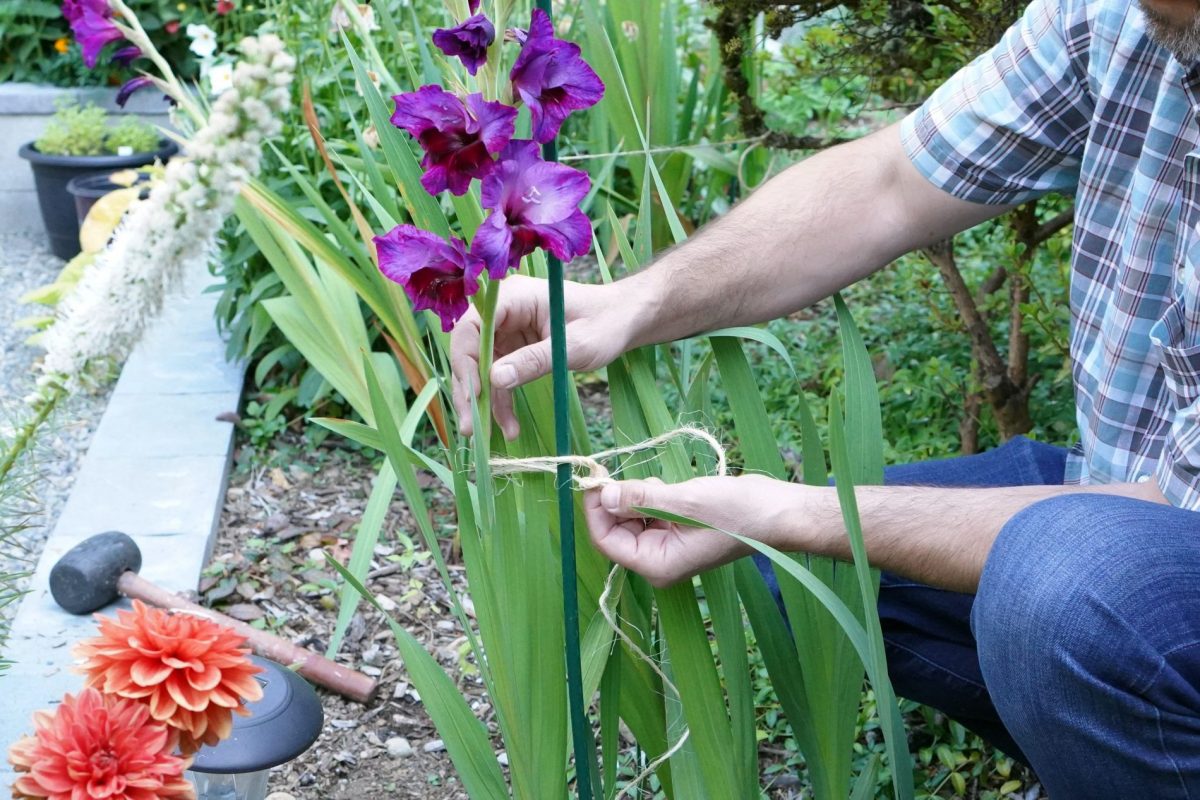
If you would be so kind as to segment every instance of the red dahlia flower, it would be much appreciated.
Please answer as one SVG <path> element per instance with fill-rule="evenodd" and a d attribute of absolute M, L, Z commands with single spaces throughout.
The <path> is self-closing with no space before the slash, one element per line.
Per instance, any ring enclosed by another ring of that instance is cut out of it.
<path fill-rule="evenodd" d="M 190 760 L 172 755 L 178 736 L 166 726 L 153 721 L 145 704 L 105 695 L 88 687 L 76 697 L 67 694 L 55 713 L 37 712 L 34 717 L 35 735 L 22 738 L 10 747 L 9 759 L 18 775 L 12 787 L 14 799 L 27 800 L 194 800 L 193 786 L 182 776 Z"/>
<path fill-rule="evenodd" d="M 86 685 L 109 694 L 140 701 L 148 706 L 151 717 L 180 731 L 180 745 L 184 753 L 193 753 L 202 745 L 214 745 L 231 734 L 233 713 L 247 714 L 241 702 L 261 700 L 263 690 L 253 676 L 262 670 L 249 661 L 244 637 L 204 617 L 149 608 L 135 599 L 132 611 L 117 610 L 117 620 L 98 616 L 100 636 L 80 643 L 74 653 L 84 660 L 79 669 L 86 675 Z"/>

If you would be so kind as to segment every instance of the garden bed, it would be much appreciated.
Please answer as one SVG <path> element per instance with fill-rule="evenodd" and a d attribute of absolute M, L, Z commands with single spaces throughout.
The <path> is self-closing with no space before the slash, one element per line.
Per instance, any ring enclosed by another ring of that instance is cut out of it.
<path fill-rule="evenodd" d="M 317 447 L 289 430 L 258 453 L 244 443 L 226 497 L 213 558 L 200 583 L 201 601 L 235 617 L 268 628 L 298 644 L 323 652 L 334 631 L 340 599 L 333 571 L 323 565 L 323 550 L 347 562 L 378 464 L 366 452 L 343 448 L 333 436 Z M 382 613 L 361 605 L 335 660 L 379 677 L 380 687 L 376 701 L 363 707 L 322 689 L 325 723 L 319 739 L 307 753 L 273 772 L 269 788 L 285 800 L 386 800 L 392 798 L 447 800 L 467 797 L 419 697 L 409 684 Z M 480 717 L 487 722 L 498 752 L 502 748 L 487 700 L 431 559 L 419 542 L 407 508 L 398 495 L 387 514 L 367 583 L 385 608 L 447 668 Z M 1031 773 L 1012 763 L 1009 777 L 997 773 L 995 755 L 936 713 L 911 710 L 907 716 L 912 745 L 936 753 L 924 770 L 930 796 L 1045 800 Z M 760 720 L 768 735 L 760 743 L 760 764 L 770 797 L 782 800 L 803 797 L 800 761 L 780 727 L 769 722 L 778 715 L 771 697 L 760 692 Z M 441 531 L 453 530 L 453 502 L 430 477 L 427 482 L 431 510 Z M 448 535 L 442 549 L 457 585 L 466 588 L 461 562 Z M 968 794 L 956 794 L 943 759 L 955 761 L 968 780 Z M 864 750 L 878 747 L 877 736 L 868 730 L 861 739 Z M 999 788 L 1012 779 L 1019 787 L 1001 794 Z M 594 406 L 604 393 L 589 392 Z"/>

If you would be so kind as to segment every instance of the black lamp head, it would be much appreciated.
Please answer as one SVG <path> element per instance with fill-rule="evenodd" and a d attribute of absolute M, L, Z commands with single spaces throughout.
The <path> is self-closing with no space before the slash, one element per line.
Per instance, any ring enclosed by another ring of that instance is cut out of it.
<path fill-rule="evenodd" d="M 315 690 L 299 675 L 267 659 L 251 655 L 251 661 L 265 671 L 255 676 L 263 688 L 263 699 L 246 705 L 249 716 L 234 715 L 231 736 L 214 747 L 202 747 L 195 756 L 191 770 L 211 774 L 243 774 L 269 769 L 292 760 L 306 751 L 320 734 L 324 719 L 323 710 Z"/>

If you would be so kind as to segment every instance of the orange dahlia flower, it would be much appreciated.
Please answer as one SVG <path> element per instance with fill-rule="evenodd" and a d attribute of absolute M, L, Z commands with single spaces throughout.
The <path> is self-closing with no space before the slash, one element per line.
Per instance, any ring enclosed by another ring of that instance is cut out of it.
<path fill-rule="evenodd" d="M 21 739 L 10 747 L 9 760 L 19 775 L 13 785 L 13 797 L 22 800 L 80 800 L 85 797 L 106 800 L 195 800 L 193 788 L 183 775 L 191 760 L 172 755 L 178 735 L 165 725 L 154 722 L 145 705 L 125 699 L 105 696 L 90 687 L 75 697 L 67 694 L 55 713 L 41 711 L 34 714 L 35 734 Z"/>
<path fill-rule="evenodd" d="M 180 731 L 180 747 L 186 755 L 194 752 L 202 745 L 214 745 L 232 733 L 232 713 L 248 714 L 241 702 L 261 700 L 263 690 L 253 676 L 262 670 L 249 662 L 244 636 L 203 617 L 182 613 L 172 614 L 134 600 L 132 611 L 118 610 L 116 620 L 98 616 L 100 636 L 79 643 L 74 653 L 84 661 L 79 668 L 86 676 L 86 685 L 111 694 L 147 703 L 151 717 Z"/>

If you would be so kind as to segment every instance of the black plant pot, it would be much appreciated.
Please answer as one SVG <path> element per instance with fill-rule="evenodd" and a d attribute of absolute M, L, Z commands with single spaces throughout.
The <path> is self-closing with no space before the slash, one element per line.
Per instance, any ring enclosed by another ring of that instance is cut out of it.
<path fill-rule="evenodd" d="M 67 191 L 74 199 L 74 204 L 78 226 L 81 232 L 84 221 L 92 207 L 99 199 L 112 192 L 129 187 L 112 182 L 112 173 L 106 171 L 105 173 L 79 176 L 71 179 L 66 186 Z M 138 171 L 136 181 L 130 186 L 139 188 L 139 199 L 145 199 L 149 193 L 150 172 Z"/>
<path fill-rule="evenodd" d="M 74 197 L 67 191 L 67 182 L 78 176 L 110 173 L 118 170 L 141 167 L 153 163 L 157 158 L 165 161 L 179 150 L 174 142 L 164 139 L 157 151 L 128 155 L 70 156 L 43 154 L 30 142 L 20 148 L 19 155 L 30 162 L 33 170 L 40 208 L 52 252 L 60 258 L 71 259 L 81 251 L 78 237 L 79 227 Z"/>

